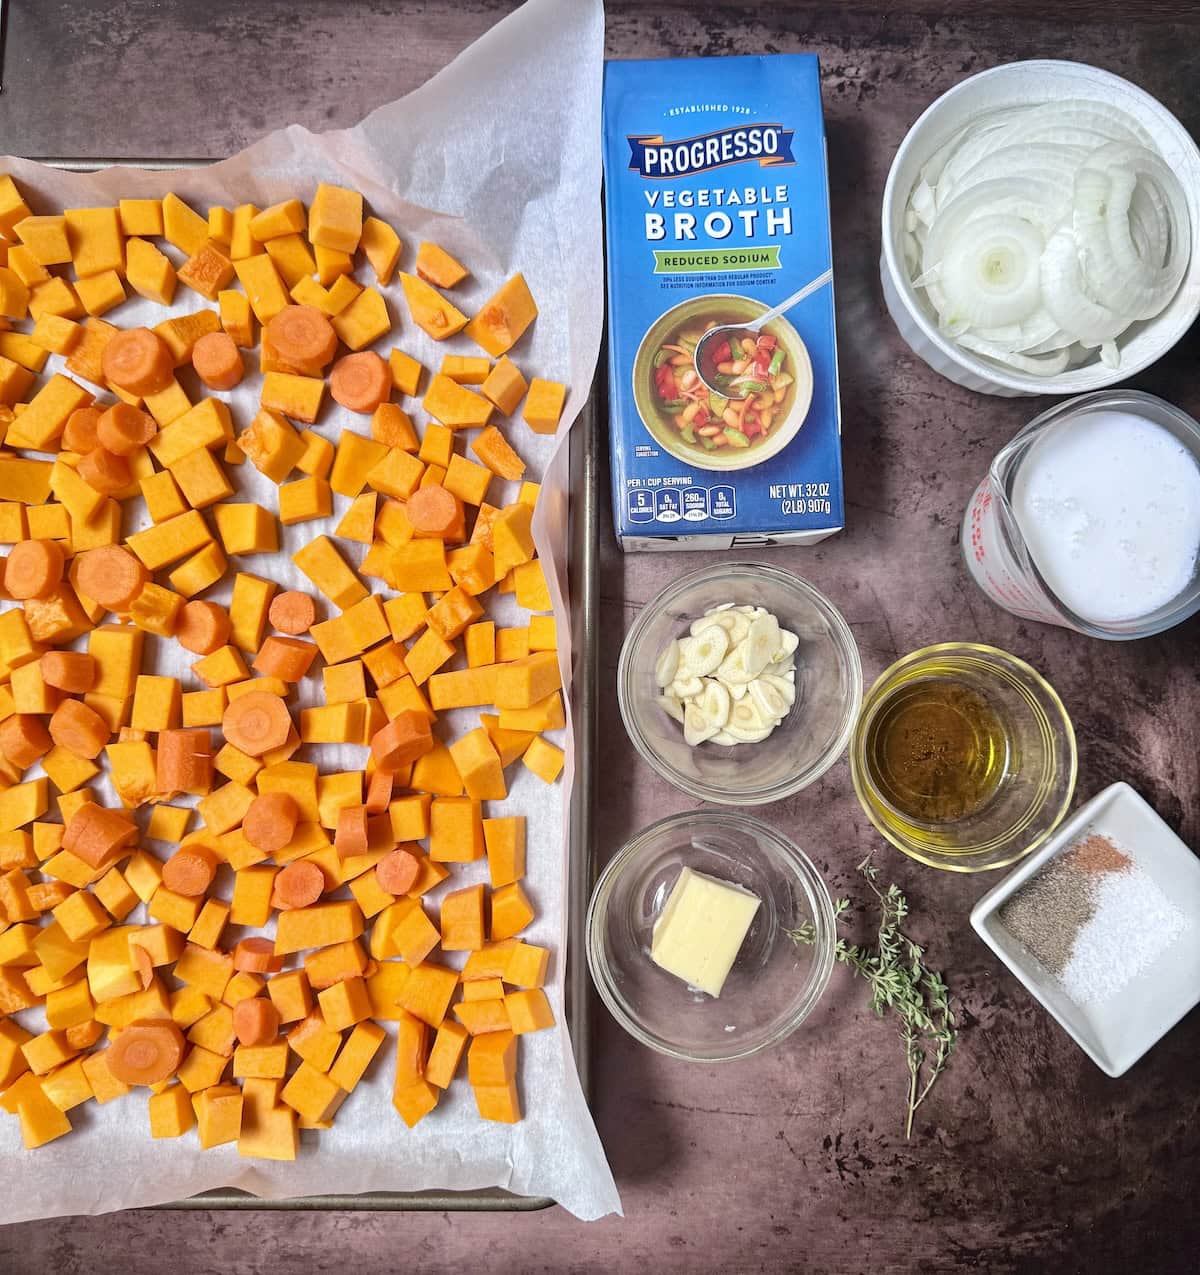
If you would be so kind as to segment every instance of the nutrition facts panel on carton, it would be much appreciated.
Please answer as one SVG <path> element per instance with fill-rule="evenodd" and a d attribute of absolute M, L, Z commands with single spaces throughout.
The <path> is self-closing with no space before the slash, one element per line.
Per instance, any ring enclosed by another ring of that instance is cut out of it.
<path fill-rule="evenodd" d="M 721 520 L 733 518 L 736 512 L 735 487 L 726 483 L 708 488 L 698 486 L 647 488 L 639 487 L 628 490 L 626 494 L 626 512 L 630 524 L 689 522 L 700 522 L 710 519 Z"/>

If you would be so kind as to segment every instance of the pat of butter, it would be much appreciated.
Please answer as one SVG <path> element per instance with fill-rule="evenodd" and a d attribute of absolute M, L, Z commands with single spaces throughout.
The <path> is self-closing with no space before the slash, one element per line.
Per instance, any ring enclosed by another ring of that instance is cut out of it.
<path fill-rule="evenodd" d="M 714 997 L 718 997 L 760 904 L 760 899 L 750 891 L 684 867 L 672 889 L 662 913 L 655 924 L 651 946 L 651 958 L 661 968 Z"/>

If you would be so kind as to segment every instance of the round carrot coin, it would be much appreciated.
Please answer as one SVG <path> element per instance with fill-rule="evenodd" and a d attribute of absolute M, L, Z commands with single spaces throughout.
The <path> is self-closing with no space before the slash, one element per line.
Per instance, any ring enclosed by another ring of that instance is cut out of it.
<path fill-rule="evenodd" d="M 273 905 L 284 910 L 293 908 L 306 907 L 317 902 L 326 887 L 324 874 L 317 864 L 300 859 L 285 866 L 275 877 Z"/>
<path fill-rule="evenodd" d="M 233 1028 L 240 1044 L 249 1047 L 267 1045 L 277 1038 L 280 1022 L 280 1013 L 271 1001 L 262 997 L 255 997 L 242 1000 L 233 1007 Z"/>
<path fill-rule="evenodd" d="M 285 744 L 292 728 L 292 720 L 286 704 L 279 696 L 261 691 L 252 691 L 238 697 L 228 705 L 223 716 L 222 725 L 226 740 L 249 756 L 258 757 Z"/>
<path fill-rule="evenodd" d="M 164 390 L 174 377 L 173 361 L 167 346 L 155 332 L 145 328 L 135 328 L 116 332 L 107 343 L 101 358 L 102 373 L 107 381 L 132 394 L 142 396 Z"/>
<path fill-rule="evenodd" d="M 194 345 L 192 353 L 192 364 L 197 374 L 208 388 L 225 392 L 235 387 L 244 378 L 245 366 L 241 353 L 232 338 L 223 331 L 206 333 Z"/>
<path fill-rule="evenodd" d="M 404 850 L 399 849 L 389 852 L 375 867 L 377 882 L 383 890 L 397 896 L 407 894 L 415 883 L 420 870 L 419 861 L 414 855 Z"/>
<path fill-rule="evenodd" d="M 157 426 L 151 415 L 119 400 L 100 415 L 96 428 L 98 445 L 117 456 L 129 456 L 155 438 Z"/>
<path fill-rule="evenodd" d="M 299 817 L 299 808 L 295 800 L 289 794 L 280 792 L 267 792 L 254 797 L 243 819 L 242 829 L 247 841 L 253 846 L 267 854 L 273 854 L 287 846 L 293 838 Z"/>
<path fill-rule="evenodd" d="M 337 348 L 337 335 L 328 318 L 313 306 L 288 305 L 268 321 L 263 332 L 264 343 L 269 344 L 281 360 L 302 370 L 320 370 L 331 360 Z"/>
<path fill-rule="evenodd" d="M 4 585 L 11 597 L 17 600 L 44 598 L 53 592 L 61 581 L 65 562 L 65 553 L 58 541 L 38 539 L 20 541 L 11 548 L 4 572 Z"/>
<path fill-rule="evenodd" d="M 113 1077 L 125 1084 L 151 1086 L 159 1083 L 174 1074 L 182 1060 L 185 1044 L 183 1033 L 176 1023 L 168 1019 L 136 1020 L 118 1034 L 106 1054 L 108 1068 Z"/>
<path fill-rule="evenodd" d="M 119 545 L 106 545 L 84 551 L 76 560 L 74 578 L 79 592 L 110 610 L 121 612 L 127 611 L 149 580 L 149 573 L 143 565 L 130 551 Z"/>
<path fill-rule="evenodd" d="M 177 894 L 187 897 L 199 897 L 205 894 L 215 878 L 218 860 L 214 852 L 204 845 L 192 845 L 179 848 L 163 865 L 162 884 Z"/>
<path fill-rule="evenodd" d="M 330 395 L 342 406 L 357 413 L 371 414 L 390 396 L 392 383 L 389 365 L 380 355 L 371 351 L 363 351 L 344 356 L 333 365 L 329 379 Z"/>
<path fill-rule="evenodd" d="M 174 638 L 187 650 L 202 656 L 212 653 L 227 643 L 232 630 L 232 623 L 226 610 L 214 602 L 203 600 L 191 600 L 180 609 Z"/>
<path fill-rule="evenodd" d="M 316 619 L 316 607 L 313 598 L 306 593 L 294 590 L 287 590 L 276 595 L 271 601 L 268 612 L 268 617 L 272 626 L 281 632 L 293 636 L 307 633 Z"/>

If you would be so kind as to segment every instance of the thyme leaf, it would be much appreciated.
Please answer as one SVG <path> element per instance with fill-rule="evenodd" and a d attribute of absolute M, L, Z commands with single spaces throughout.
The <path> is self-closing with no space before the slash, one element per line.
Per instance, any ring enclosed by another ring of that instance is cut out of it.
<path fill-rule="evenodd" d="M 950 1000 L 949 990 L 940 972 L 927 968 L 924 950 L 900 928 L 909 914 L 908 900 L 895 883 L 881 890 L 876 866 L 869 855 L 856 867 L 879 906 L 879 920 L 874 946 L 857 945 L 838 938 L 834 958 L 867 982 L 868 1004 L 881 1019 L 892 1013 L 896 1019 L 908 1070 L 905 1125 L 905 1137 L 910 1139 L 915 1114 L 944 1070 L 957 1042 L 957 1022 Z M 815 926 L 808 921 L 784 932 L 798 945 L 812 945 L 816 938 Z M 849 898 L 834 902 L 835 919 L 842 920 L 851 907 Z"/>

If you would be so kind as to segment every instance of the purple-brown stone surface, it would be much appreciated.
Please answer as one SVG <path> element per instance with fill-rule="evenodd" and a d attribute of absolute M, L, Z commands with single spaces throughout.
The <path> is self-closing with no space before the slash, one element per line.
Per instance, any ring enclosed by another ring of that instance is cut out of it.
<path fill-rule="evenodd" d="M 844 758 L 814 787 L 762 813 L 808 849 L 836 894 L 853 886 L 853 865 L 874 847 L 882 871 L 905 887 L 915 908 L 913 928 L 964 1004 L 961 1046 L 905 1143 L 901 1134 L 905 1071 L 895 1030 L 867 1011 L 862 990 L 841 969 L 811 1021 L 782 1047 L 747 1063 L 708 1067 L 669 1062 L 636 1045 L 594 1006 L 594 1107 L 627 1214 L 586 1227 L 556 1208 L 536 1215 L 131 1213 L 0 1229 L 0 1273 L 117 1269 L 132 1275 L 322 1271 L 808 1271 L 1192 1271 L 1200 1251 L 1200 1091 L 1196 1082 L 1200 1016 L 1192 1014 L 1122 1080 L 1105 1079 L 970 932 L 966 914 L 993 879 L 934 873 L 885 848 L 855 803 Z M 1200 845 L 1200 621 L 1144 642 L 1110 645 L 1016 619 L 994 608 L 968 581 L 958 559 L 958 518 L 993 453 L 1046 402 L 980 397 L 940 379 L 907 351 L 883 310 L 878 279 L 878 212 L 887 166 L 907 127 L 931 99 L 969 73 L 1019 57 L 1062 57 L 1094 63 L 1133 78 L 1193 127 L 1200 126 L 1200 13 L 1188 2 L 860 0 L 858 4 L 646 2 L 608 4 L 610 57 L 814 50 L 821 55 L 832 180 L 848 531 L 812 549 L 771 551 L 770 560 L 807 576 L 842 608 L 860 644 L 868 683 L 897 656 L 933 641 L 963 639 L 995 643 L 1032 662 L 1061 692 L 1079 732 L 1079 802 L 1118 778 L 1135 785 L 1191 845 Z M 395 0 L 10 0 L 0 122 L 3 149 L 27 155 L 221 156 L 286 123 L 340 127 L 415 86 L 511 7 L 507 0 Z M 600 862 L 649 820 L 690 805 L 636 760 L 619 723 L 613 680 L 623 629 L 662 583 L 705 562 L 703 555 L 621 557 L 605 524 L 602 558 Z M 1200 414 L 1196 333 L 1134 383 Z"/>

